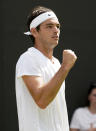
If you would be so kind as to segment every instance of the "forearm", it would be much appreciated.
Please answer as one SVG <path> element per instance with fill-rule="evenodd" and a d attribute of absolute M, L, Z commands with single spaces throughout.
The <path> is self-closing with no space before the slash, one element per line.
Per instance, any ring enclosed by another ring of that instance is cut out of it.
<path fill-rule="evenodd" d="M 69 71 L 69 70 L 62 66 L 61 67 L 59 70 L 54 76 L 47 84 L 40 88 L 39 97 L 38 105 L 42 108 L 44 108 L 54 99 L 60 88 L 67 75 Z"/>

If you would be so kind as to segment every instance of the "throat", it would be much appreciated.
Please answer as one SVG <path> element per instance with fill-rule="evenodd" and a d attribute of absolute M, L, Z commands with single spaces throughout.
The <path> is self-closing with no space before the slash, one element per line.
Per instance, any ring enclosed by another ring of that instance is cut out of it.
<path fill-rule="evenodd" d="M 92 114 L 96 114 L 96 106 L 94 107 L 90 107 L 88 108 L 89 110 Z"/>
<path fill-rule="evenodd" d="M 51 59 L 49 60 L 53 62 L 53 49 L 44 48 L 39 46 L 34 46 L 35 48 L 39 50 L 39 51 L 43 53 L 43 55 L 47 57 L 49 59 Z"/>

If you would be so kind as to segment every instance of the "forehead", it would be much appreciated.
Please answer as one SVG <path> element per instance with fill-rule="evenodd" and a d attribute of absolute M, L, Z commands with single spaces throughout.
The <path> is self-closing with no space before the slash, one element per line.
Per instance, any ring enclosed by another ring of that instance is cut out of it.
<path fill-rule="evenodd" d="M 91 93 L 94 94 L 95 93 L 96 95 L 96 89 L 93 89 Z"/>
<path fill-rule="evenodd" d="M 60 24 L 58 20 L 59 19 L 53 18 L 51 18 L 47 20 L 42 23 L 42 25 L 53 24 Z"/>

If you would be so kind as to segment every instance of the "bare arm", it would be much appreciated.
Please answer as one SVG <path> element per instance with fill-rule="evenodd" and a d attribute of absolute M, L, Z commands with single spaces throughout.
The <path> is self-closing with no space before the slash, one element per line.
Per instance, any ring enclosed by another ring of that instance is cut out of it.
<path fill-rule="evenodd" d="M 66 50 L 63 53 L 63 58 L 64 58 L 60 69 L 59 70 L 55 75 L 48 83 L 44 84 L 42 77 L 32 76 L 24 76 L 22 77 L 31 94 L 36 103 L 39 107 L 43 109 L 44 108 L 46 108 L 49 103 L 54 99 L 60 88 L 63 82 L 68 74 L 68 73 L 74 64 L 77 58 L 75 54 L 72 51 Z"/>
<path fill-rule="evenodd" d="M 90 129 L 87 131 L 96 131 L 96 128 L 93 127 L 93 123 L 90 124 Z"/>
<path fill-rule="evenodd" d="M 70 131 L 79 131 L 79 129 L 77 129 L 71 128 Z"/>

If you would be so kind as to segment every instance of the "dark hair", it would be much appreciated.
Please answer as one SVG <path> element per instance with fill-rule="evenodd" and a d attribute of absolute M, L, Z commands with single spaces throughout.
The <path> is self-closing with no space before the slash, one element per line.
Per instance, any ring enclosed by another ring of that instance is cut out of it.
<path fill-rule="evenodd" d="M 91 81 L 89 87 L 88 92 L 88 96 L 91 94 L 94 89 L 96 89 L 96 83 L 92 82 Z M 90 106 L 90 103 L 88 99 L 87 105 Z"/>
<path fill-rule="evenodd" d="M 41 14 L 46 12 L 53 11 L 51 9 L 41 6 L 37 6 L 33 8 L 29 14 L 27 18 L 27 25 L 29 32 L 30 30 L 30 24 L 32 20 Z M 30 37 L 34 45 L 34 43 L 35 39 L 31 34 Z M 41 30 L 40 29 L 40 25 L 36 27 L 37 31 Z"/>

